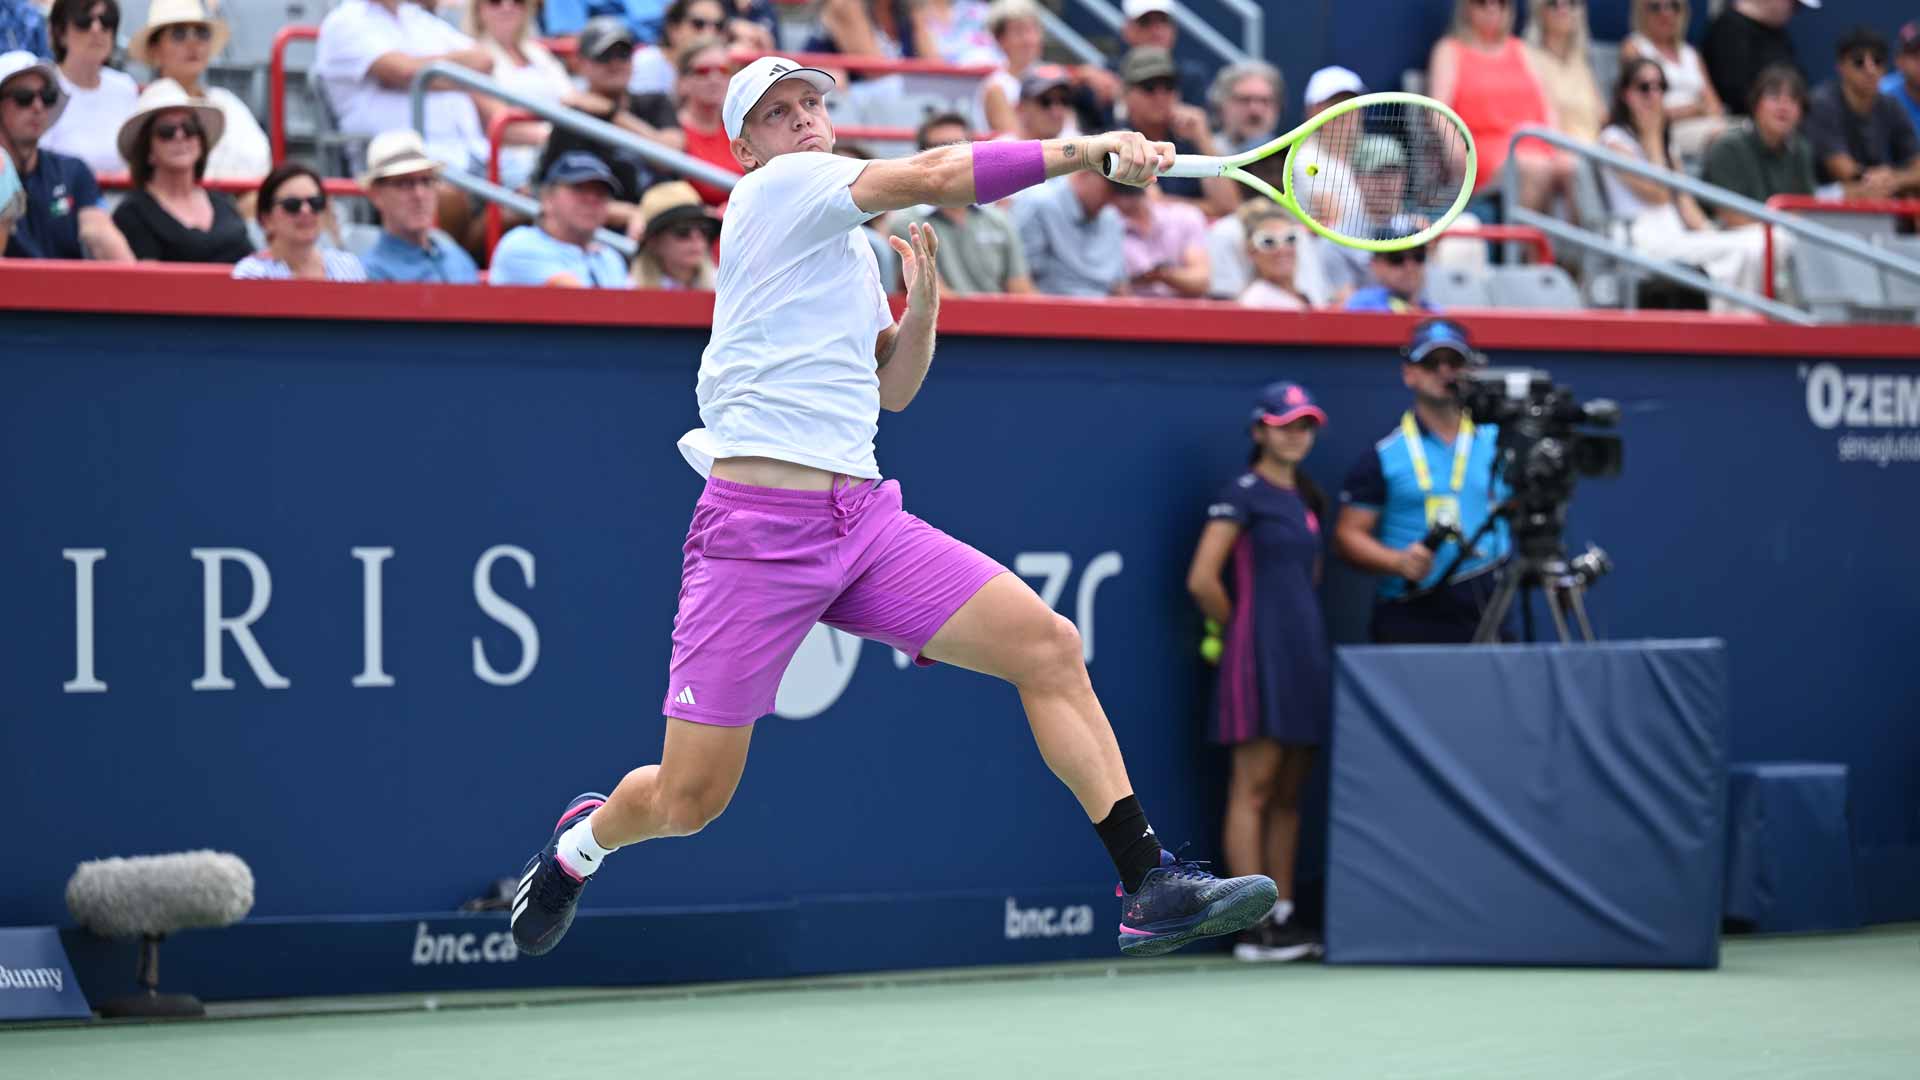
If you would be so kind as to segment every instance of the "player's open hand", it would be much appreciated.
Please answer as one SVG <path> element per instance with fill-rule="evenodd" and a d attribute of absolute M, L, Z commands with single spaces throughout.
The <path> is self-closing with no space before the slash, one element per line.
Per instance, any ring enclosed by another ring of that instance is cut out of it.
<path fill-rule="evenodd" d="M 902 271 L 909 307 L 926 310 L 937 306 L 939 295 L 939 281 L 935 259 L 939 243 L 937 234 L 930 224 L 915 222 L 908 226 L 909 239 L 904 240 L 897 236 L 890 237 L 889 242 L 901 259 Z"/>
<path fill-rule="evenodd" d="M 1103 169 L 1111 180 L 1131 186 L 1145 187 L 1174 163 L 1174 149 L 1171 143 L 1150 141 L 1136 131 L 1119 131 L 1093 137 L 1091 148 L 1095 164 Z"/>

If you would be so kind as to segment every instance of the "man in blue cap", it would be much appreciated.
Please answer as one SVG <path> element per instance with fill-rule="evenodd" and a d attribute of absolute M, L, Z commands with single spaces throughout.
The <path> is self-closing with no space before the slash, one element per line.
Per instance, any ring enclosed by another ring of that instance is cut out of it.
<path fill-rule="evenodd" d="M 540 217 L 536 223 L 515 228 L 503 236 L 492 257 L 488 284 L 623 289 L 632 287 L 623 256 L 596 239 L 594 234 L 607 223 L 610 200 L 622 194 L 609 165 L 588 151 L 569 151 L 552 161 L 542 179 Z"/>
<path fill-rule="evenodd" d="M 1508 493 L 1504 480 L 1494 476 L 1497 428 L 1476 424 L 1461 411 L 1453 388 L 1464 369 L 1484 362 L 1460 324 L 1448 319 L 1431 319 L 1417 326 L 1403 354 L 1402 379 L 1416 399 L 1398 425 L 1357 462 L 1344 484 L 1334 541 L 1336 550 L 1352 565 L 1380 577 L 1370 629 L 1376 643 L 1469 643 L 1511 547 L 1506 521 L 1497 522 L 1461 560 L 1460 537 L 1472 538 Z"/>

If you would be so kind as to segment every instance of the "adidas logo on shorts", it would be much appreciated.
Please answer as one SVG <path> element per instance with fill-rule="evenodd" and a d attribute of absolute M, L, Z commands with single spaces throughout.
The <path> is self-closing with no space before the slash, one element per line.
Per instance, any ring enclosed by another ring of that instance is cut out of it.
<path fill-rule="evenodd" d="M 688 705 L 697 705 L 694 695 L 690 686 L 688 686 L 681 691 L 675 699 L 678 703 Z"/>

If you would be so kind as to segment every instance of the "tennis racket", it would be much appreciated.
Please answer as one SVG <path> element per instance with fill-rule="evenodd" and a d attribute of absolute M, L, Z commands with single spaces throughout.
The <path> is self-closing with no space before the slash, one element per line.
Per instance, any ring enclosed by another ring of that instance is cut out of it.
<path fill-rule="evenodd" d="M 1459 115 L 1439 101 L 1409 93 L 1373 93 L 1352 98 L 1331 107 L 1285 135 L 1235 156 L 1180 155 L 1159 175 L 1178 177 L 1228 177 L 1268 195 L 1317 233 L 1338 244 L 1374 252 L 1400 251 L 1420 246 L 1440 235 L 1460 214 L 1473 193 L 1478 158 L 1472 137 Z M 1285 150 L 1277 187 L 1248 167 L 1272 176 L 1273 167 L 1257 165 Z M 1108 154 L 1108 175 L 1118 165 L 1117 155 Z"/>

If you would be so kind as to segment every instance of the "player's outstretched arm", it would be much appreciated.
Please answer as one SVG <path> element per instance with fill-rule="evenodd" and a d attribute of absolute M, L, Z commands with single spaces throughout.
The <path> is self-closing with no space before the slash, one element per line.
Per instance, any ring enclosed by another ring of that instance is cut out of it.
<path fill-rule="evenodd" d="M 994 202 L 1053 177 L 1077 171 L 1102 169 L 1110 153 L 1120 158 L 1112 178 L 1122 183 L 1144 187 L 1174 161 L 1173 144 L 1149 141 L 1137 132 L 1123 131 L 1071 139 L 976 142 L 934 148 L 903 159 L 870 162 L 850 187 L 857 208 L 874 214 L 921 205 L 955 207 Z"/>

